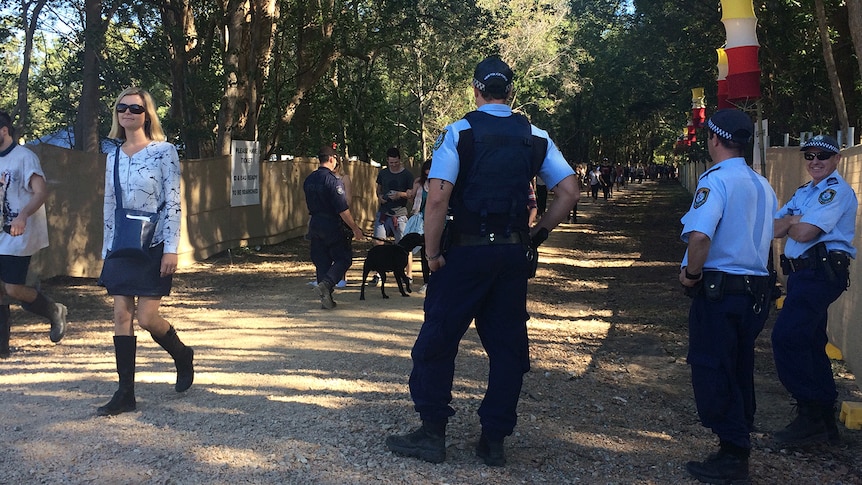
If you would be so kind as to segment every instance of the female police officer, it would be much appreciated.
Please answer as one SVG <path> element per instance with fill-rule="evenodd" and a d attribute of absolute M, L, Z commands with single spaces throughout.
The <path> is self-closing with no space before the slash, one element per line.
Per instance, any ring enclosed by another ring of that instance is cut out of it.
<path fill-rule="evenodd" d="M 806 168 L 812 180 L 797 189 L 793 197 L 775 216 L 775 237 L 788 237 L 781 267 L 788 276 L 786 298 L 772 334 L 773 352 L 779 379 L 797 402 L 797 416 L 787 427 L 773 434 L 774 442 L 780 446 L 802 445 L 826 440 L 834 444 L 840 440 L 834 414 L 837 395 L 830 361 L 825 351 L 828 338 L 826 332 L 828 307 L 847 289 L 849 259 L 855 258 L 856 250 L 852 245 L 858 201 L 855 192 L 836 170 L 841 157 L 838 143 L 830 136 L 818 135 L 801 146 L 806 162 Z"/>

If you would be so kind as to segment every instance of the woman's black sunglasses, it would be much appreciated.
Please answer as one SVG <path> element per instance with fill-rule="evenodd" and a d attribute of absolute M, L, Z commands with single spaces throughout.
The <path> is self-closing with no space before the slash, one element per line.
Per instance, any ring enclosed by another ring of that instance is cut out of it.
<path fill-rule="evenodd" d="M 804 155 L 805 160 L 811 161 L 816 157 L 817 159 L 822 161 L 827 160 L 836 154 L 832 152 L 821 152 L 814 153 L 816 152 L 805 152 Z"/>
<path fill-rule="evenodd" d="M 124 113 L 128 109 L 131 113 L 136 114 L 141 114 L 145 112 L 145 108 L 143 106 L 136 104 L 131 104 L 129 105 L 122 103 L 116 105 L 116 111 L 119 113 Z"/>

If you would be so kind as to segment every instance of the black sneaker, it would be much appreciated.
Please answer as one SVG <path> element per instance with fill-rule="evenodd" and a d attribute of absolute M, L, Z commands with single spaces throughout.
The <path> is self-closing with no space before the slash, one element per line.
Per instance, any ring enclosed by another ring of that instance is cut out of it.
<path fill-rule="evenodd" d="M 749 476 L 748 459 L 737 456 L 721 451 L 710 455 L 704 462 L 699 462 L 691 461 L 686 464 L 686 469 L 694 478 L 703 483 L 727 485 L 738 485 L 749 484 Z"/>
<path fill-rule="evenodd" d="M 415 457 L 427 462 L 434 463 L 442 463 L 445 459 L 446 455 L 445 442 L 445 435 L 437 435 L 429 433 L 423 426 L 410 433 L 403 435 L 392 435 L 387 438 L 385 444 L 389 450 L 400 455 L 411 457 Z"/>
<path fill-rule="evenodd" d="M 482 436 L 479 441 L 476 447 L 476 455 L 484 460 L 484 463 L 488 466 L 501 467 L 505 465 L 506 461 L 503 444 L 503 440 L 496 441 L 487 439 L 485 436 Z"/>

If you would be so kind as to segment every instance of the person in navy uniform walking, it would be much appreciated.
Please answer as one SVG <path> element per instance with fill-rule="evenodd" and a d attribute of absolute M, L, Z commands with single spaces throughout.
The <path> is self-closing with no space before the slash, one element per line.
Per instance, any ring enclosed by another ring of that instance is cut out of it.
<path fill-rule="evenodd" d="M 792 198 L 775 214 L 775 238 L 788 238 L 781 260 L 782 271 L 787 275 L 787 296 L 772 333 L 773 354 L 779 379 L 797 402 L 797 416 L 789 425 L 771 435 L 778 446 L 796 446 L 826 441 L 836 445 L 840 438 L 835 418 L 837 391 L 833 377 L 831 364 L 825 349 L 828 339 L 826 331 L 828 307 L 849 287 L 849 261 L 855 259 L 856 249 L 852 244 L 858 203 L 855 192 L 836 170 L 841 158 L 837 141 L 830 136 L 819 135 L 802 144 L 807 170 L 812 180 L 798 188 Z"/>
<path fill-rule="evenodd" d="M 320 295 L 322 309 L 333 309 L 336 305 L 332 295 L 334 287 L 342 279 L 352 262 L 351 237 L 361 240 L 365 237 L 355 222 L 350 212 L 343 183 L 333 172 L 336 166 L 336 154 L 331 145 L 323 145 L 318 154 L 319 168 L 305 179 L 303 186 L 310 218 L 307 238 L 310 242 L 311 258 L 316 270 L 317 290 Z M 353 235 L 348 235 L 349 230 Z"/>
<path fill-rule="evenodd" d="M 708 151 L 714 165 L 700 177 L 692 205 L 681 221 L 684 226 L 680 237 L 688 245 L 678 278 L 692 299 L 689 317 L 689 346 L 688 359 L 697 411 L 702 424 L 712 430 L 719 438 L 719 450 L 701 462 L 689 461 L 686 470 L 699 481 L 707 483 L 733 483 L 747 480 L 749 476 L 750 433 L 753 428 L 755 397 L 753 381 L 755 340 L 764 326 L 770 302 L 770 284 L 768 258 L 773 232 L 772 218 L 777 208 L 776 195 L 766 180 L 747 165 L 744 156 L 755 130 L 749 115 L 734 109 L 721 109 L 708 120 Z"/>
<path fill-rule="evenodd" d="M 508 102 L 512 93 L 513 71 L 499 57 L 488 57 L 475 67 L 473 89 L 477 109 L 446 128 L 435 143 L 426 206 L 425 229 L 427 260 L 432 271 L 424 304 L 425 319 L 412 350 L 413 367 L 409 381 L 410 394 L 423 425 L 409 434 L 388 436 L 386 445 L 390 451 L 434 463 L 445 461 L 445 435 L 448 418 L 456 413 L 451 406 L 455 359 L 461 339 L 473 320 L 490 362 L 487 391 L 478 412 L 483 430 L 475 452 L 489 466 L 505 465 L 503 440 L 513 432 L 517 418 L 516 410 L 524 373 L 529 370 L 526 299 L 527 283 L 537 256 L 537 247 L 566 216 L 580 196 L 574 172 L 545 131 L 535 128 L 523 115 L 513 114 Z M 538 174 L 555 193 L 555 201 L 535 228 L 529 228 L 527 204 L 529 182 Z M 451 204 L 451 221 L 446 219 Z"/>

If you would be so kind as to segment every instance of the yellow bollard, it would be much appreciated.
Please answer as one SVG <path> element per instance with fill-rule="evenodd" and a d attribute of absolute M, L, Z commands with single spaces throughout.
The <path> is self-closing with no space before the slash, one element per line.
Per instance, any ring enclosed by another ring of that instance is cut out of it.
<path fill-rule="evenodd" d="M 857 402 L 843 401 L 839 417 L 840 421 L 844 423 L 845 427 L 849 429 L 853 429 L 857 430 L 862 429 L 862 403 Z"/>
<path fill-rule="evenodd" d="M 840 349 L 835 346 L 831 343 L 827 343 L 826 348 L 826 352 L 828 357 L 833 360 L 843 360 L 843 355 Z"/>

